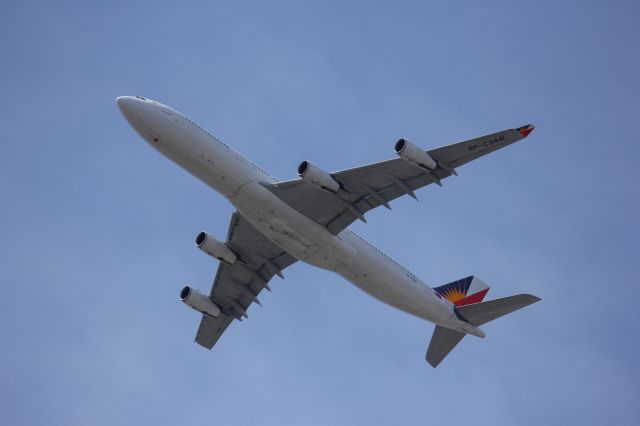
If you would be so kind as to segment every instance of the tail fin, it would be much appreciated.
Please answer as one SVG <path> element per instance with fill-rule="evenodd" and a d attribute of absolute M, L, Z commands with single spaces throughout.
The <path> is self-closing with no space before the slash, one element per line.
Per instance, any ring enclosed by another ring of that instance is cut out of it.
<path fill-rule="evenodd" d="M 459 317 L 474 326 L 479 326 L 493 320 L 542 300 L 535 296 L 527 294 L 521 294 L 508 297 L 462 306 L 457 306 L 455 310 Z M 435 368 L 453 349 L 462 339 L 465 335 L 465 333 L 440 326 L 436 326 L 426 356 L 428 363 Z"/>
<path fill-rule="evenodd" d="M 457 306 L 462 306 L 481 302 L 488 292 L 490 287 L 474 276 L 470 276 L 435 288 L 434 289 L 438 295 L 452 302 Z"/>

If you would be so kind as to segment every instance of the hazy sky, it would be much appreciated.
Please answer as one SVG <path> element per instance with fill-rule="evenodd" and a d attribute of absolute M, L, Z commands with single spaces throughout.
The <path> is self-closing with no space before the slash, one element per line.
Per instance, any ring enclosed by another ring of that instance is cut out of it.
<path fill-rule="evenodd" d="M 640 117 L 640 8 L 637 2 L 492 2 L 248 1 L 208 2 L 13 2 L 0 5 L 0 141 L 1 236 L 0 241 L 0 422 L 4 425 L 76 425 L 201 424 L 224 425 L 556 424 L 613 425 L 638 424 L 640 393 L 638 308 L 639 214 L 638 122 Z M 127 124 L 114 103 L 118 95 L 142 95 L 173 106 L 281 179 L 293 179 L 298 162 L 308 159 L 330 171 L 392 158 L 395 139 L 405 136 L 426 149 L 532 122 L 538 127 L 528 139 L 459 169 L 459 176 L 419 191 L 420 201 L 397 199 L 393 211 L 373 211 L 353 228 L 434 287 L 473 274 L 492 285 L 489 298 L 531 292 L 544 301 L 486 326 L 487 339 L 467 337 L 435 371 L 423 359 L 434 326 L 372 299 L 338 276 L 298 262 L 270 284 L 274 291 L 260 296 L 265 307 L 252 306 L 247 321 L 232 324 L 212 352 L 192 343 L 200 316 L 176 299 L 185 282 L 208 292 L 217 264 L 192 246 L 200 229 L 224 238 L 232 209 L 229 203 L 149 147 Z"/>

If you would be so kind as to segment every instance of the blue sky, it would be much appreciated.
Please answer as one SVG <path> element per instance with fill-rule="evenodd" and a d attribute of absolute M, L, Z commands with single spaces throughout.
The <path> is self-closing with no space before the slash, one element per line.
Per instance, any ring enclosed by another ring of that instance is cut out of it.
<path fill-rule="evenodd" d="M 640 114 L 640 34 L 637 2 L 343 2 L 4 2 L 0 7 L 0 48 L 1 222 L 0 375 L 0 421 L 8 425 L 202 424 L 438 424 L 635 424 L 640 413 L 637 307 L 638 181 L 637 127 Z M 249 321 L 233 324 L 211 353 L 192 343 L 200 316 L 177 301 L 178 290 L 186 283 L 207 290 L 218 265 L 192 246 L 198 230 L 224 237 L 232 209 L 226 201 L 150 148 L 129 128 L 115 105 L 115 96 L 139 94 L 173 106 L 281 179 L 293 179 L 298 162 L 306 158 L 331 171 L 391 158 L 394 140 L 405 136 L 425 149 L 532 122 L 538 126 L 529 139 L 460 169 L 460 176 L 419 192 L 420 203 L 404 198 L 393 203 L 394 211 L 373 211 L 353 228 L 433 286 L 474 274 L 490 284 L 492 298 L 528 291 L 543 298 L 541 303 L 486 326 L 487 339 L 467 338 L 435 371 L 423 360 L 433 325 L 379 303 L 334 274 L 296 263 L 249 312 Z"/>

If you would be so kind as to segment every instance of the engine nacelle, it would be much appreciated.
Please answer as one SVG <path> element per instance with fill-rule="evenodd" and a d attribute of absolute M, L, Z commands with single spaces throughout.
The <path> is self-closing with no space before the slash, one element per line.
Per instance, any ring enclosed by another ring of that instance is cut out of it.
<path fill-rule="evenodd" d="M 340 185 L 331 175 L 308 161 L 302 161 L 298 167 L 298 175 L 308 182 L 320 188 L 335 194 L 340 190 Z"/>
<path fill-rule="evenodd" d="M 214 303 L 211 299 L 196 289 L 186 285 L 181 291 L 179 296 L 181 301 L 192 308 L 202 313 L 210 316 L 216 318 L 220 315 L 221 311 L 220 307 Z"/>
<path fill-rule="evenodd" d="M 232 265 L 237 259 L 236 254 L 224 243 L 219 241 L 205 232 L 200 232 L 197 236 L 195 242 L 196 246 L 209 255 L 217 259 L 225 262 Z"/>
<path fill-rule="evenodd" d="M 429 154 L 407 140 L 403 138 L 397 141 L 395 145 L 395 152 L 404 160 L 410 163 L 430 171 L 436 169 L 437 163 Z"/>

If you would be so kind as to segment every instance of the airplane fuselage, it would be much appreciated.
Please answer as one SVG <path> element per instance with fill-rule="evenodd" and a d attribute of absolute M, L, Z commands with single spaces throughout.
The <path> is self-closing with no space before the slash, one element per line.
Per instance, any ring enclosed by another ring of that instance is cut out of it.
<path fill-rule="evenodd" d="M 141 136 L 160 152 L 229 200 L 232 205 L 254 226 L 275 244 L 303 262 L 337 273 L 370 295 L 388 304 L 408 313 L 443 326 L 477 336 L 485 337 L 480 329 L 457 317 L 453 303 L 443 298 L 413 274 L 349 229 L 334 235 L 324 227 L 291 207 L 262 185 L 277 183 L 277 179 L 194 123 L 184 115 L 162 104 L 139 97 L 120 97 L 118 103 L 128 121 Z"/>

